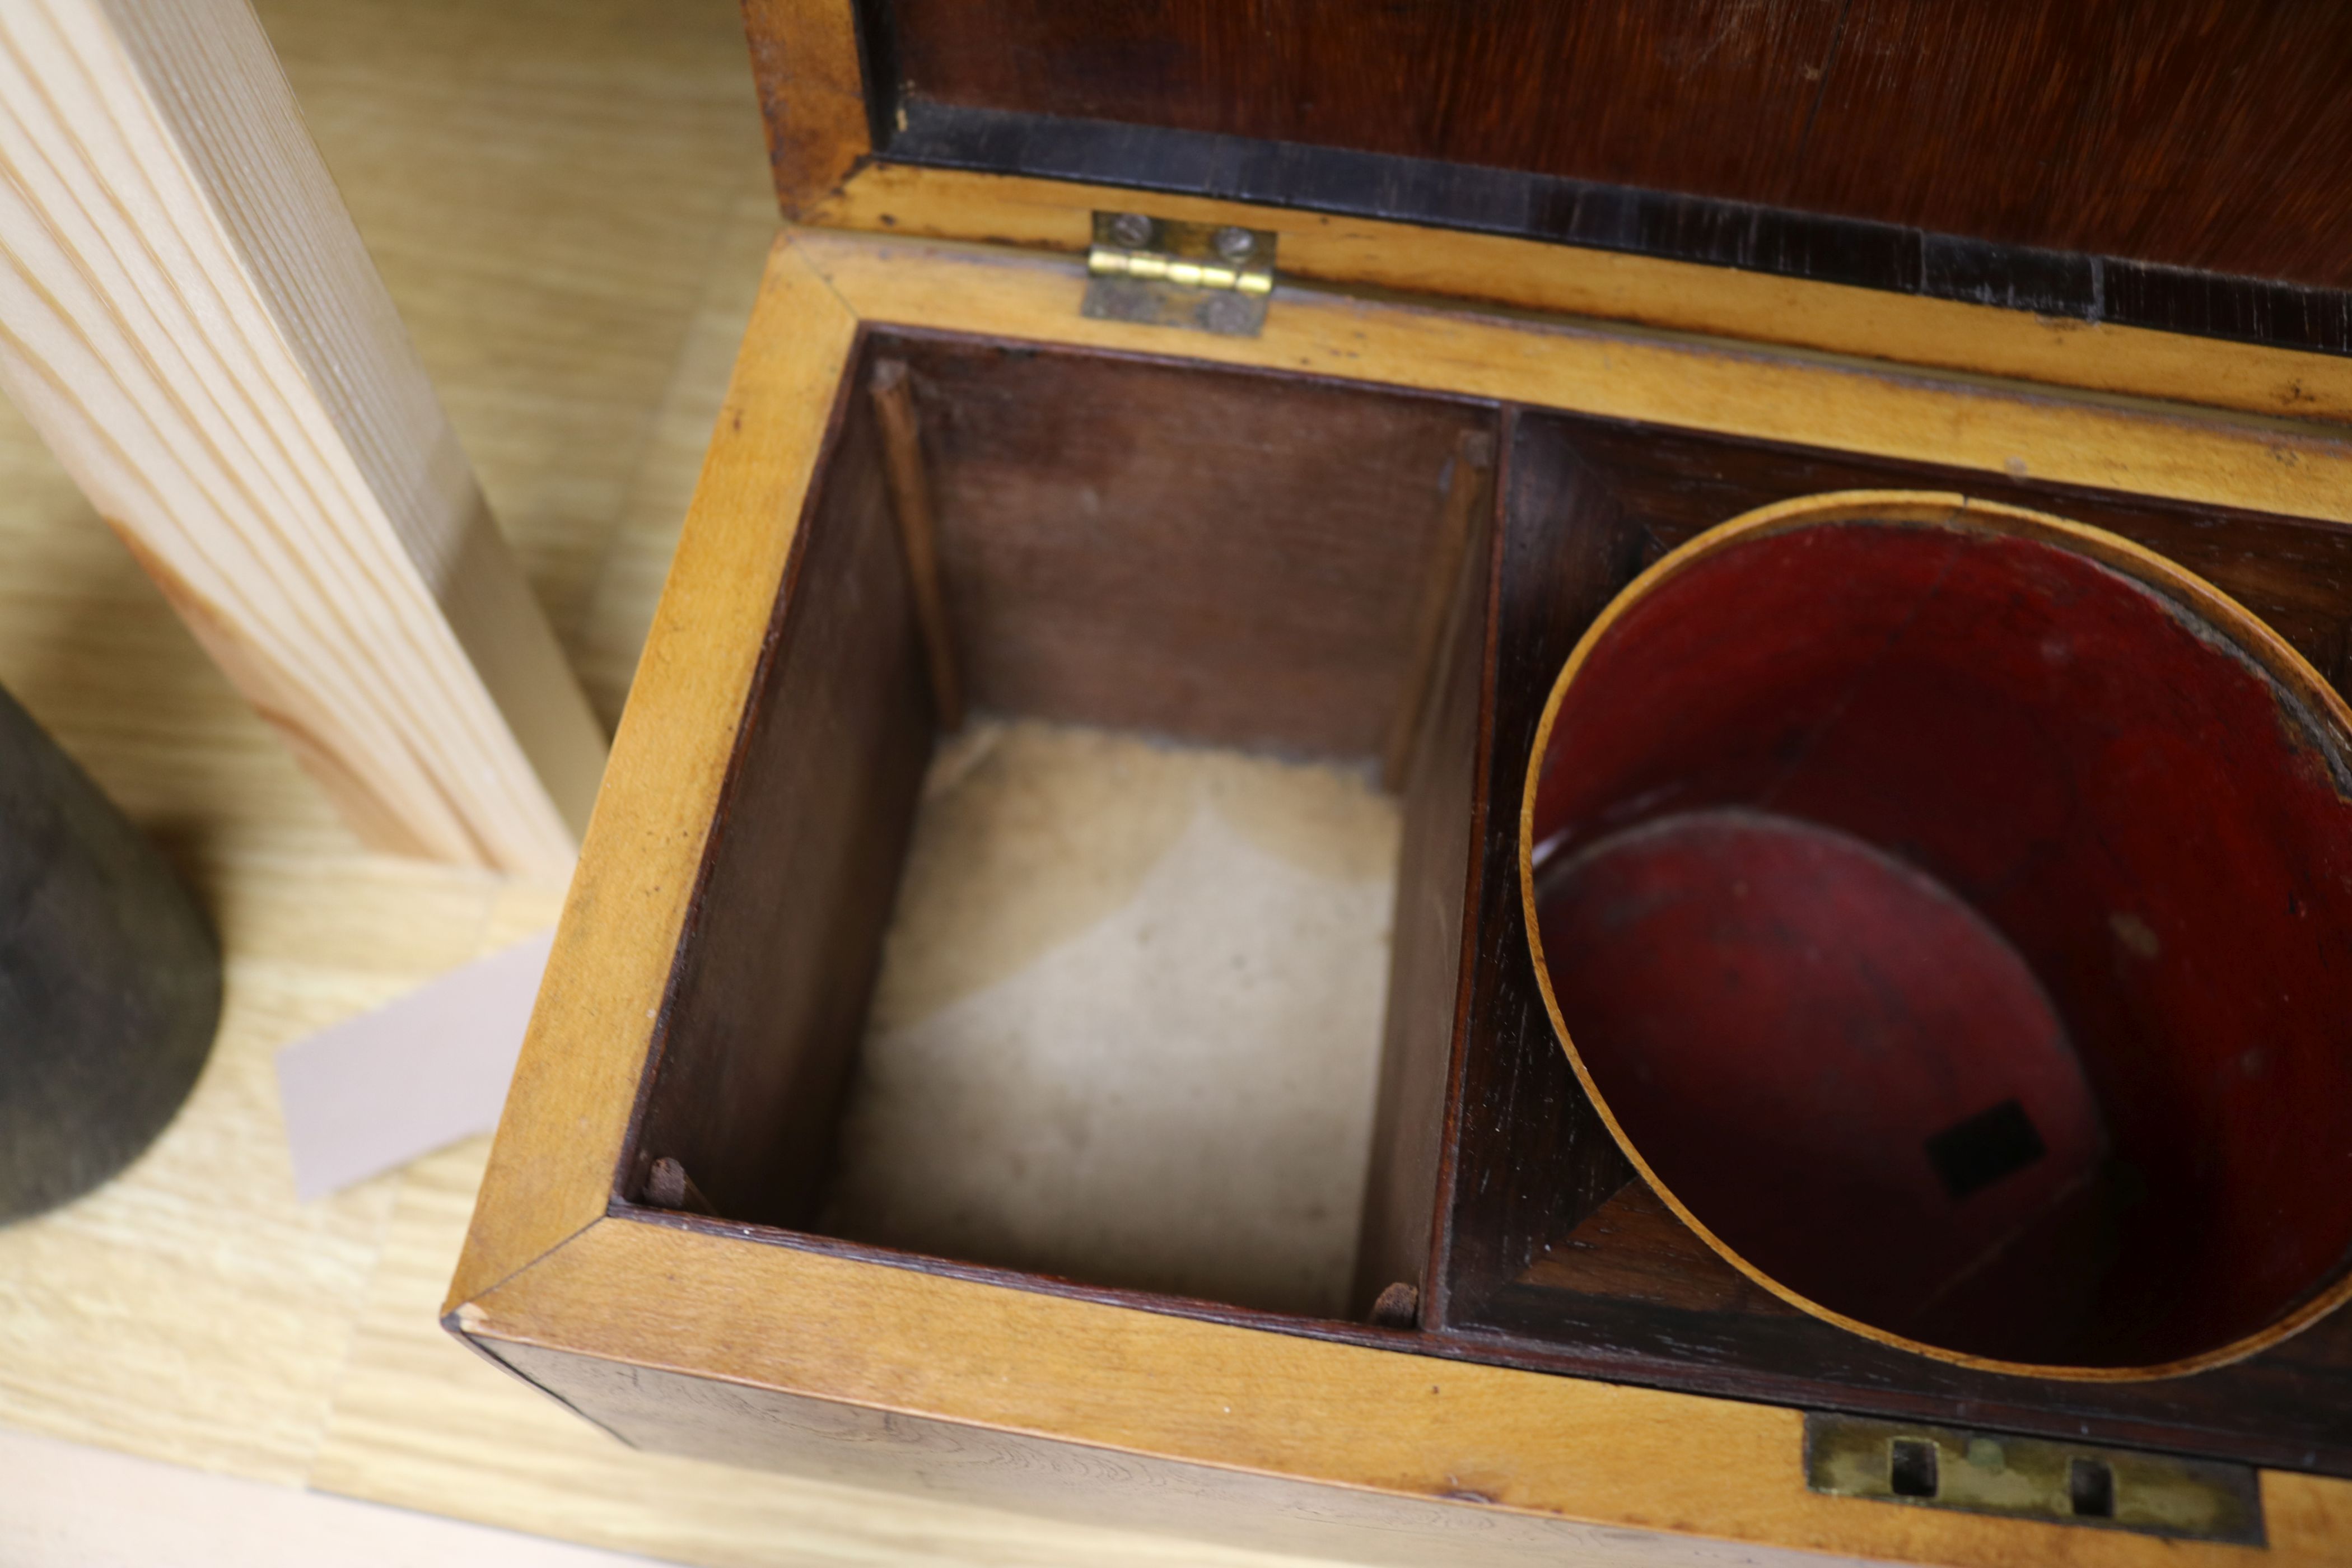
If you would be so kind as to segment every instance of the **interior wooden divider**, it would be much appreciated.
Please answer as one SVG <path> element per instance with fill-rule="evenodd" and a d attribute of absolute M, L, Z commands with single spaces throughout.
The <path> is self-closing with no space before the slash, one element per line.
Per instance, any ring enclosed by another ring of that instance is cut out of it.
<path fill-rule="evenodd" d="M 1402 786 L 1403 818 L 1379 1090 L 1351 1303 L 1357 1317 L 1369 1315 L 1385 1289 L 1410 1286 L 1416 1316 L 1427 1307 L 1439 1165 L 1444 1156 L 1445 1087 L 1467 997 L 1460 977 L 1475 927 L 1469 874 L 1484 777 L 1479 744 L 1491 675 L 1494 592 L 1504 483 L 1489 482 L 1485 504 L 1474 511 L 1433 671 Z M 1505 411 L 1501 450 L 1507 454 L 1515 414 Z"/>
<path fill-rule="evenodd" d="M 638 1193 L 656 1160 L 676 1160 L 719 1215 L 780 1226 L 803 1225 L 814 1214 L 832 1142 L 836 1107 L 858 1040 L 935 725 L 916 611 L 888 500 L 879 424 L 861 368 L 845 382 L 810 513 L 796 539 L 751 690 L 661 1019 L 658 1068 L 641 1095 L 625 1191 Z"/>

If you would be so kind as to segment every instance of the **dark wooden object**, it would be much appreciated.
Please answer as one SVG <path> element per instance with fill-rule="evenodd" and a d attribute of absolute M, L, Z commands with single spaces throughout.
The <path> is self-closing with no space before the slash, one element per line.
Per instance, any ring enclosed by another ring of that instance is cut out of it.
<path fill-rule="evenodd" d="M 1421 720 L 1432 697 L 1432 689 L 1442 680 L 1445 635 L 1462 594 L 1462 576 L 1474 532 L 1473 519 L 1486 493 L 1486 480 L 1493 463 L 1493 438 L 1487 432 L 1465 431 L 1459 437 L 1444 479 L 1443 517 L 1429 561 L 1420 574 L 1423 597 L 1414 620 L 1405 687 L 1382 749 L 1382 784 L 1391 791 L 1401 787 L 1421 733 Z"/>
<path fill-rule="evenodd" d="M 886 461 L 875 408 L 861 374 L 837 404 L 830 472 L 797 539 L 730 774 L 719 837 L 726 852 L 709 855 L 663 1019 L 658 1069 L 641 1102 L 630 1192 L 640 1190 L 656 1159 L 677 1160 L 717 1214 L 786 1225 L 814 1215 L 818 1184 L 831 1148 L 835 1109 L 859 1036 L 936 721 L 912 595 L 886 495 Z"/>
<path fill-rule="evenodd" d="M 1322 384 L 1074 352 L 892 332 L 865 349 L 906 362 L 930 447 L 946 604 L 982 706 L 1370 762 L 1408 680 L 1419 569 L 1431 557 L 1440 476 L 1465 431 L 1500 428 L 1502 470 L 1478 527 L 1404 792 L 1405 831 L 1382 1085 L 1356 1299 L 1366 1316 L 1392 1285 L 1414 1286 L 1422 1352 L 1745 1397 L 2066 1435 L 2352 1475 L 2352 1320 L 2338 1319 L 2240 1365 L 2168 1383 L 2093 1386 L 1968 1372 L 1880 1346 L 1796 1313 L 1753 1289 L 1674 1221 L 1646 1212 L 1622 1158 L 1576 1089 L 1532 983 L 1516 882 L 1517 797 L 1542 698 L 1582 627 L 1643 564 L 1696 530 L 1775 499 L 1844 488 L 1948 488 L 2060 512 L 2171 551 L 2267 616 L 2339 680 L 2352 606 L 2352 540 L 2322 524 L 1589 419 Z M 805 1249 L 1321 1338 L 1397 1346 L 1395 1330 L 1285 1317 L 901 1254 L 787 1229 L 815 1212 L 831 1114 L 857 1032 L 932 722 L 919 635 L 884 496 L 884 458 L 867 396 L 846 396 L 785 587 L 677 964 L 629 1172 L 678 1158 L 717 1211 L 694 1224 Z M 1261 679 L 1270 659 L 1295 661 L 1293 679 Z"/>
<path fill-rule="evenodd" d="M 1756 1398 L 1925 1419 L 1949 1418 L 2057 1435 L 2098 1431 L 2111 1440 L 2352 1475 L 2352 1317 L 2341 1313 L 2251 1361 L 2188 1378 L 2110 1385 L 2058 1383 L 1947 1367 L 1811 1321 L 1756 1288 L 1654 1206 L 1579 1090 L 1542 1008 L 1527 952 L 1517 882 L 1517 813 L 1536 724 L 1552 680 L 1593 614 L 1646 564 L 1700 530 L 1769 502 L 1834 489 L 1945 489 L 2056 513 L 2127 536 L 2195 569 L 2272 623 L 2342 689 L 2344 637 L 2352 625 L 2352 536 L 2288 519 L 1632 425 L 1522 413 L 1507 458 L 1510 495 L 1496 610 L 1496 672 L 1492 689 L 1474 988 L 1447 1115 L 1433 1314 L 1425 1296 L 1423 1324 L 1511 1363 Z"/>
<path fill-rule="evenodd" d="M 182 1105 L 209 1054 L 221 1006 L 222 973 L 218 943 L 205 914 L 159 855 L 12 698 L 0 691 L 0 1224 L 65 1204 L 110 1177 L 146 1149 Z"/>
<path fill-rule="evenodd" d="M 870 387 L 880 427 L 892 505 L 906 561 L 908 582 L 922 638 L 934 704 L 943 731 L 961 727 L 964 709 L 961 679 L 954 661 L 953 640 L 940 589 L 935 518 L 908 370 L 902 361 L 884 360 L 877 362 Z"/>
<path fill-rule="evenodd" d="M 1475 406 L 1274 376 L 1217 377 L 1218 396 L 1203 397 L 1199 372 L 1163 363 L 908 337 L 899 341 L 922 415 L 937 511 L 944 596 L 970 700 L 978 708 L 1328 758 L 1378 755 L 1412 671 L 1411 629 L 1444 511 L 1444 479 L 1458 437 L 1493 417 Z"/>
<path fill-rule="evenodd" d="M 2352 354 L 2352 276 L 2337 174 L 2352 159 L 2352 113 L 2332 84 L 2346 72 L 2352 33 L 2321 6 L 2105 4 L 2057 16 L 2021 3 L 1952 10 L 1904 0 L 1557 7 L 1533 4 L 1366 10 L 1334 0 L 1282 0 L 1269 6 L 1085 5 L 1055 0 L 973 9 L 934 0 L 861 4 L 856 38 L 772 0 L 746 0 L 753 55 L 788 211 L 851 176 L 864 160 L 1156 191 L 1615 250 L 2083 320 Z M 1453 289 L 1494 292 L 1466 275 Z"/>
<path fill-rule="evenodd" d="M 1281 0 L 1248 6 L 1190 0 L 1151 5 L 1043 0 L 975 6 L 950 0 L 894 0 L 889 17 L 898 80 L 910 102 L 1129 124 L 1666 191 L 2030 247 L 2337 288 L 2352 285 L 2352 214 L 2340 198 L 2352 155 L 2352 31 L 2334 9 L 2282 0 L 2240 5 L 2110 1 L 2054 10 L 2019 0 L 1958 8 L 1913 0 L 1786 0 L 1758 7 L 1720 0 L 1563 6 L 1526 0 L 1466 6 L 1365 7 L 1344 0 Z"/>
<path fill-rule="evenodd" d="M 1568 1215 L 1582 1218 L 1634 1178 L 1632 1169 L 1574 1083 L 1529 970 L 1517 877 L 1518 795 L 1542 708 L 1523 694 L 1549 686 L 1586 626 L 1656 552 L 1643 515 L 1622 503 L 1611 477 L 1586 459 L 1558 420 L 1517 413 L 1504 461 L 1504 523 L 1497 529 L 1486 704 L 1476 742 L 1478 778 L 1469 887 L 1471 944 L 1465 960 L 1465 1019 L 1454 1040 L 1434 1194 L 1435 1229 L 1423 1298 L 1424 1324 L 1445 1325 L 1494 1281 L 1514 1277 Z"/>

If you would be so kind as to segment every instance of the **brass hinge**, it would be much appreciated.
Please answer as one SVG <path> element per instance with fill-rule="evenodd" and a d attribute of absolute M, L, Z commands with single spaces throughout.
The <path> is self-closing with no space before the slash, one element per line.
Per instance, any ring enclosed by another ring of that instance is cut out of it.
<path fill-rule="evenodd" d="M 1088 259 L 1089 284 L 1081 312 L 1090 318 L 1187 328 L 1224 335 L 1255 336 L 1261 332 L 1274 281 L 1273 265 L 1276 237 L 1272 231 L 1155 218 L 1140 213 L 1095 213 Z"/>
<path fill-rule="evenodd" d="M 2251 1466 L 2049 1440 L 1808 1412 L 1805 1422 L 1805 1465 L 1810 1489 L 1833 1495 L 2139 1532 L 2166 1537 L 2262 1546 L 2265 1541 L 2259 1480 Z"/>

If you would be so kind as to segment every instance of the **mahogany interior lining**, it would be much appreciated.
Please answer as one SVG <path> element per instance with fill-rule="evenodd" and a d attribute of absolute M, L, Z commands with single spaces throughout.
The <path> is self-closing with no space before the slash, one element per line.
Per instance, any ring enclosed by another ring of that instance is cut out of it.
<path fill-rule="evenodd" d="M 884 356 L 908 366 L 934 510 L 946 616 L 967 700 L 976 710 L 1371 767 L 1408 693 L 1421 586 L 1438 551 L 1446 483 L 1464 433 L 1494 428 L 1491 406 L 1293 378 L 1191 369 L 1135 358 L 1051 353 L 947 337 L 871 337 L 840 405 L 825 477 L 804 520 L 675 979 L 635 1143 L 635 1167 L 676 1158 L 720 1215 L 776 1226 L 807 1226 L 822 1209 L 835 1123 L 866 1012 L 933 739 L 933 717 L 863 367 Z M 1404 788 L 1407 837 L 1460 837 L 1470 736 L 1433 704 L 1425 722 L 1450 730 L 1452 786 L 1423 766 Z M 1407 936 L 1403 971 L 1445 994 L 1391 1006 L 1390 1026 L 1449 1037 L 1452 955 Z M 1443 868 L 1408 851 L 1419 876 L 1463 877 L 1458 844 Z M 1455 641 L 1477 637 L 1477 574 L 1463 585 L 1472 607 Z M 1475 682 L 1475 659 L 1445 677 L 1451 691 Z"/>

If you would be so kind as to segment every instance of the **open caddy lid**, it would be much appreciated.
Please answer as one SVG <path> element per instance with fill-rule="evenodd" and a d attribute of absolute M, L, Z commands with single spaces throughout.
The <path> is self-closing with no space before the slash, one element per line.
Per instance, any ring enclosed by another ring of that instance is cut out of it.
<path fill-rule="evenodd" d="M 745 0 L 747 21 L 783 210 L 800 223 L 1086 249 L 1088 210 L 1133 205 L 1159 216 L 1215 220 L 1169 203 L 1190 197 L 1377 223 L 1392 247 L 1450 231 L 1622 253 L 2331 354 L 2352 354 L 2352 206 L 2341 198 L 2352 155 L 2352 32 L 2332 10 L 2269 0 L 2211 16 L 2187 6 L 1939 7 L 1907 0 L 1704 0 L 1568 6 L 1537 1 L 1369 5 L 1344 0 Z M 1285 248 L 1284 273 L 1533 304 L 1557 305 L 1489 267 L 1370 265 L 1361 245 Z"/>

